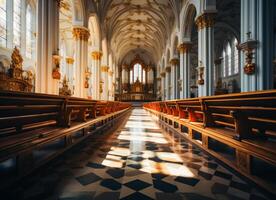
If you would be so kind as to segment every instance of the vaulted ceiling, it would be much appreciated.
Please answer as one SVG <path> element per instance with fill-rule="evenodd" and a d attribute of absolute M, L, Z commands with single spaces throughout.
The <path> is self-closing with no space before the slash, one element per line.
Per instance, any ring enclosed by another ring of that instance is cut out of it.
<path fill-rule="evenodd" d="M 102 5 L 104 28 L 107 34 L 107 38 L 109 42 L 109 47 L 113 52 L 119 63 L 123 63 L 127 56 L 139 54 L 142 57 L 152 59 L 151 62 L 156 63 L 160 58 L 165 48 L 166 42 L 169 37 L 175 22 L 176 8 L 175 3 L 180 1 L 164 0 L 106 0 Z"/>

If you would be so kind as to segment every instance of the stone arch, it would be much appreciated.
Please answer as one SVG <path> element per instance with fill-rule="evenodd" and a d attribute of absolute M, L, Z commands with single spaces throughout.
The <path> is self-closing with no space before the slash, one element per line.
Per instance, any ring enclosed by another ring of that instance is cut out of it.
<path fill-rule="evenodd" d="M 194 16 L 194 19 L 200 13 L 200 2 L 195 0 L 190 0 L 186 2 L 181 11 L 180 16 L 180 33 L 181 39 L 180 37 L 181 42 L 186 41 L 184 40 L 189 40 L 191 35 L 192 26 L 194 22 L 194 20 L 191 16 Z M 192 20 L 190 19 L 192 18 Z"/>
<path fill-rule="evenodd" d="M 195 20 L 197 13 L 196 6 L 195 8 L 194 4 L 191 4 L 188 6 L 183 19 L 183 25 L 180 27 L 183 28 L 183 31 L 181 35 L 183 37 L 182 40 L 185 41 L 190 41 L 192 32 L 192 28 L 195 22 Z"/>

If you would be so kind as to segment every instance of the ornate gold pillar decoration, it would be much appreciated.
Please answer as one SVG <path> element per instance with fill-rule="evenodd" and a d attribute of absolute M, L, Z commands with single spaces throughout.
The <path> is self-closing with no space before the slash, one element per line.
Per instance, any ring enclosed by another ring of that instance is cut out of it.
<path fill-rule="evenodd" d="M 66 63 L 69 64 L 73 64 L 74 63 L 74 59 L 70 57 L 67 57 L 66 59 Z"/>
<path fill-rule="evenodd" d="M 165 69 L 166 72 L 169 73 L 171 72 L 171 66 L 167 66 Z"/>
<path fill-rule="evenodd" d="M 54 54 L 53 56 L 53 60 L 55 67 L 53 70 L 52 75 L 53 79 L 55 79 L 60 80 L 61 76 L 60 71 L 60 61 L 61 57 L 57 54 Z"/>
<path fill-rule="evenodd" d="M 258 41 L 251 38 L 251 32 L 248 32 L 247 35 L 247 41 L 238 45 L 237 44 L 237 49 L 243 51 L 245 55 L 245 64 L 243 70 L 244 68 L 244 73 L 248 75 L 253 75 L 256 71 L 256 65 L 253 61 L 254 56 L 255 52 L 253 52 L 257 49 L 258 45 Z"/>
<path fill-rule="evenodd" d="M 204 83 L 204 67 L 202 61 L 200 61 L 200 64 L 197 69 L 198 71 L 198 80 L 197 81 L 198 85 L 203 85 Z"/>
<path fill-rule="evenodd" d="M 93 60 L 101 60 L 102 54 L 102 52 L 100 51 L 93 51 L 91 54 Z"/>
<path fill-rule="evenodd" d="M 195 22 L 198 28 L 198 29 L 202 29 L 210 27 L 213 27 L 215 23 L 214 19 L 214 15 L 216 14 L 212 13 L 203 13 L 202 15 L 198 16 Z"/>
<path fill-rule="evenodd" d="M 179 52 L 183 54 L 184 53 L 188 53 L 192 46 L 192 43 L 183 43 L 181 44 L 177 47 L 177 48 Z"/>
<path fill-rule="evenodd" d="M 107 66 L 101 66 L 101 72 L 108 72 L 109 71 L 109 67 Z"/>
<path fill-rule="evenodd" d="M 83 40 L 88 41 L 90 35 L 89 31 L 90 30 L 84 27 L 74 27 L 73 30 L 73 36 L 76 40 L 80 39 L 78 40 Z"/>
<path fill-rule="evenodd" d="M 179 59 L 175 58 L 174 58 L 170 60 L 170 64 L 174 66 L 175 66 L 179 63 Z"/>
<path fill-rule="evenodd" d="M 89 80 L 91 76 L 92 73 L 91 73 L 89 69 L 86 69 L 85 74 L 85 79 L 84 88 L 89 88 Z"/>

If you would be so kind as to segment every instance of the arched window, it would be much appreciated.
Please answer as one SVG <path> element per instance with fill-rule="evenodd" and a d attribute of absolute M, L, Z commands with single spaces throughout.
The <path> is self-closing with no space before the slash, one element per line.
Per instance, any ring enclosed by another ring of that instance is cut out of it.
<path fill-rule="evenodd" d="M 235 37 L 234 42 L 234 74 L 235 74 L 239 73 L 239 52 L 237 48 L 236 47 L 238 43 L 237 39 Z"/>
<path fill-rule="evenodd" d="M 237 39 L 235 37 L 230 44 L 229 41 L 224 48 L 222 58 L 223 56 L 223 66 L 222 77 L 225 77 L 235 75 L 239 73 L 239 52 L 237 48 L 236 47 L 238 43 Z"/>
<path fill-rule="evenodd" d="M 229 43 L 227 45 L 227 71 L 228 75 L 227 73 L 228 76 L 232 75 L 232 68 L 231 57 L 232 59 L 231 51 L 231 47 Z"/>
<path fill-rule="evenodd" d="M 6 47 L 7 45 L 7 11 L 6 0 L 0 0 L 0 46 Z"/>
<path fill-rule="evenodd" d="M 31 59 L 32 57 L 32 11 L 30 5 L 28 5 L 26 11 L 26 57 Z"/>
<path fill-rule="evenodd" d="M 21 0 L 14 0 L 13 5 L 13 46 L 16 46 L 20 48 L 21 44 Z"/>
<path fill-rule="evenodd" d="M 142 80 L 142 68 L 141 64 L 138 63 L 134 65 L 134 69 L 133 70 L 134 75 L 133 78 L 134 76 L 134 81 L 138 80 L 139 81 L 141 82 Z"/>
<path fill-rule="evenodd" d="M 224 50 L 223 53 L 223 59 L 222 66 L 223 64 L 222 76 L 225 77 L 226 77 L 226 73 L 227 63 L 226 54 Z"/>

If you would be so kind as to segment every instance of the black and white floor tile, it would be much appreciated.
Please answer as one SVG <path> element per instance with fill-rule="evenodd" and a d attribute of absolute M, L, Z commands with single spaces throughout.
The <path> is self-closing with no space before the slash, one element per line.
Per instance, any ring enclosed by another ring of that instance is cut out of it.
<path fill-rule="evenodd" d="M 13 191 L 9 191 L 13 199 L 40 200 L 120 200 L 149 200 L 153 199 L 162 200 L 211 200 L 215 199 L 228 200 L 232 199 L 239 200 L 255 200 L 270 199 L 259 190 L 220 164 L 214 159 L 190 143 L 182 139 L 176 145 L 174 140 L 164 133 L 147 112 L 141 109 L 134 109 L 131 115 L 124 125 L 124 126 L 111 135 L 96 135 L 69 151 L 39 172 L 27 178 Z"/>

